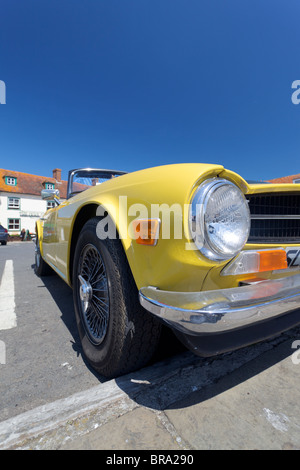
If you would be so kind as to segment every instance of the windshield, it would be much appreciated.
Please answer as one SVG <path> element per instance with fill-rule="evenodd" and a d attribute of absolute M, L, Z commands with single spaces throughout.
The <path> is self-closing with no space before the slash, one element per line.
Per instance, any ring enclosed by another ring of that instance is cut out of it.
<path fill-rule="evenodd" d="M 92 187 L 99 185 L 106 181 L 126 173 L 124 172 L 111 170 L 91 169 L 81 169 L 77 170 L 72 170 L 69 174 L 68 194 L 68 198 L 74 196 L 74 195 Z"/>

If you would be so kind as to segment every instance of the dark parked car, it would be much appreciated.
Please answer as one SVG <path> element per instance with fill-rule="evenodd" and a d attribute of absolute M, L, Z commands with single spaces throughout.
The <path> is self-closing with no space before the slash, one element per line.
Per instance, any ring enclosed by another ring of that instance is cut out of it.
<path fill-rule="evenodd" d="M 8 232 L 7 229 L 5 229 L 1 224 L 0 226 L 0 242 L 2 245 L 6 245 L 7 243 L 8 236 Z"/>

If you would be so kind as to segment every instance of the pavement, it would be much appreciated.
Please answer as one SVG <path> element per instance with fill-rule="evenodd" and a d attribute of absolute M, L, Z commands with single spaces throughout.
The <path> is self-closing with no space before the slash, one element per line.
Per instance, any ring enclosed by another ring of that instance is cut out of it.
<path fill-rule="evenodd" d="M 100 384 L 87 390 L 28 411 L 0 423 L 0 449 L 67 450 L 99 450 L 116 451 L 168 451 L 185 452 L 206 449 L 246 450 L 250 449 L 275 450 L 300 450 L 300 395 L 299 391 L 300 355 L 293 347 L 294 341 L 300 338 L 300 329 L 295 329 L 278 338 L 214 358 L 204 359 L 198 358 L 187 352 L 123 377 Z"/>

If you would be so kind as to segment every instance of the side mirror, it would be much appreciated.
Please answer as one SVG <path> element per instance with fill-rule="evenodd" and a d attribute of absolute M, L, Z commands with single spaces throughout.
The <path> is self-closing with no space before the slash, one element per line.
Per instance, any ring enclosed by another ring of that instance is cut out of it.
<path fill-rule="evenodd" d="M 60 195 L 59 190 L 55 189 L 45 189 L 41 191 L 41 196 L 43 200 L 51 200 L 55 201 L 58 206 L 59 204 L 59 199 Z"/>

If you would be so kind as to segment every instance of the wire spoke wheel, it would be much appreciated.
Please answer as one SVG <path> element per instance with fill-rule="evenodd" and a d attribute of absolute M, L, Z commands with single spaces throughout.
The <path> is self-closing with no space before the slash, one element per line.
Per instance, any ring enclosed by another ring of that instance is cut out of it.
<path fill-rule="evenodd" d="M 101 256 L 97 248 L 93 244 L 88 244 L 83 249 L 80 257 L 78 269 L 79 289 L 80 307 L 80 311 L 84 326 L 91 342 L 95 345 L 101 344 L 107 333 L 109 317 L 109 297 L 108 282 L 105 267 Z"/>
<path fill-rule="evenodd" d="M 72 279 L 75 316 L 84 357 L 97 372 L 108 378 L 113 378 L 137 370 L 147 364 L 155 352 L 160 338 L 161 326 L 159 322 L 141 307 L 138 297 L 138 290 L 120 239 L 108 239 L 102 240 L 97 235 L 97 226 L 101 218 L 93 217 L 86 222 L 82 228 L 77 241 L 74 256 Z"/>

